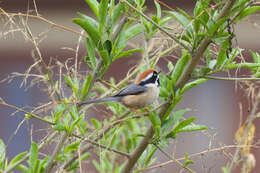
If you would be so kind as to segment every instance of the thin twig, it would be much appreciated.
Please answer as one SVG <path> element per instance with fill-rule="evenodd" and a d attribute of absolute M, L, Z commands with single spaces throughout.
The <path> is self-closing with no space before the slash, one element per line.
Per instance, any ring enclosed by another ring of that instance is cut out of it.
<path fill-rule="evenodd" d="M 172 39 L 181 46 L 186 49 L 190 51 L 190 48 L 183 43 L 173 35 L 159 25 L 150 18 L 147 16 L 141 11 L 137 9 L 127 1 L 125 0 L 119 0 L 123 3 L 127 5 L 143 17 L 154 25 L 160 30 Z"/>
<path fill-rule="evenodd" d="M 73 134 L 71 135 L 80 139 L 84 140 L 89 143 L 98 147 L 102 148 L 106 150 L 111 151 L 118 154 L 126 157 L 128 158 L 131 156 L 127 153 L 122 151 L 116 150 L 118 149 L 111 148 L 105 145 L 101 144 L 89 139 L 87 139 L 83 137 L 79 136 L 75 134 Z"/>
<path fill-rule="evenodd" d="M 33 114 L 29 112 L 17 107 L 13 105 L 8 104 L 5 102 L 0 102 L 0 105 L 2 105 L 16 110 L 20 112 L 22 112 L 28 115 L 29 116 L 44 122 L 52 125 L 54 125 L 56 124 L 52 122 L 40 117 L 41 116 L 39 116 L 35 114 Z"/>
<path fill-rule="evenodd" d="M 68 136 L 66 132 L 63 132 L 63 133 L 60 140 L 59 141 L 54 150 L 49 160 L 46 168 L 44 172 L 45 173 L 50 173 L 52 169 L 56 164 L 57 163 L 56 161 L 56 157 L 58 153 L 59 153 L 65 142 Z"/>
<path fill-rule="evenodd" d="M 78 35 L 80 35 L 86 38 L 87 36 L 86 34 L 82 34 L 81 32 L 73 30 L 73 29 L 66 27 L 62 25 L 57 24 L 49 20 L 38 15 L 34 15 L 19 13 L 9 13 L 5 12 L 1 7 L 0 10 L 1 11 L 0 16 L 1 14 L 5 15 L 9 18 L 13 16 L 21 16 L 33 18 L 38 19 L 42 21 L 51 25 L 53 26 L 51 27 L 54 27 L 67 31 L 74 33 Z"/>
<path fill-rule="evenodd" d="M 242 148 L 246 146 L 249 146 L 247 145 L 240 145 L 242 146 L 234 145 L 230 145 L 228 146 L 219 147 L 217 148 L 207 149 L 203 151 L 196 153 L 188 155 L 188 158 L 192 158 L 198 156 L 204 155 L 204 154 L 212 152 L 221 151 L 225 150 L 229 148 Z M 167 165 L 176 162 L 172 160 L 168 160 L 170 161 L 166 161 L 166 162 L 155 165 L 139 170 L 140 171 L 146 171 L 157 168 L 166 166 Z M 180 157 L 182 158 L 175 159 L 179 161 L 187 159 L 184 157 Z M 257 147 L 258 149 L 258 146 L 254 146 Z"/>
<path fill-rule="evenodd" d="M 179 161 L 169 154 L 162 149 L 156 144 L 152 144 L 158 149 L 166 156 L 171 160 L 179 165 L 183 168 L 192 173 L 196 173 L 194 171 L 184 165 Z"/>
<path fill-rule="evenodd" d="M 259 90 L 257 97 L 256 95 L 256 100 L 254 104 L 250 114 L 248 118 L 247 119 L 247 124 L 244 131 L 242 138 L 240 140 L 237 145 L 240 146 L 244 141 L 248 134 L 249 129 L 252 123 L 256 118 L 256 114 L 259 107 L 260 101 L 260 92 Z M 228 170 L 228 173 L 232 173 L 231 172 L 234 166 L 237 161 L 239 156 L 240 148 L 237 148 L 234 155 Z"/>

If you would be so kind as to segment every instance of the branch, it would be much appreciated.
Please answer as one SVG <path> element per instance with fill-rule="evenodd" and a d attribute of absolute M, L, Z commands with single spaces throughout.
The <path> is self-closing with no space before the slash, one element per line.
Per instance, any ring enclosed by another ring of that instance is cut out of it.
<path fill-rule="evenodd" d="M 166 152 L 162 149 L 156 144 L 152 144 L 158 149 L 166 156 L 172 161 L 175 162 L 183 168 L 192 173 L 196 173 L 194 171 L 184 165 L 179 161 Z"/>
<path fill-rule="evenodd" d="M 63 132 L 63 133 L 60 140 L 56 146 L 56 147 L 52 154 L 50 159 L 49 160 L 47 164 L 47 166 L 44 172 L 45 173 L 50 173 L 52 169 L 56 164 L 56 156 L 59 152 L 63 146 L 67 138 L 68 137 L 66 132 Z"/>
<path fill-rule="evenodd" d="M 195 77 L 198 78 L 203 78 L 216 80 L 220 80 L 233 81 L 255 81 L 260 80 L 260 78 L 256 78 L 252 77 L 248 78 L 240 78 L 226 77 L 209 76 L 203 76 L 199 77 Z"/>
<path fill-rule="evenodd" d="M 196 153 L 188 155 L 188 158 L 192 158 L 197 156 L 201 156 L 207 153 L 213 152 L 227 150 L 225 149 L 232 148 L 242 148 L 246 146 L 249 146 L 247 145 L 240 145 L 242 146 L 234 145 L 228 145 L 230 146 L 225 146 L 211 149 L 207 149 L 203 151 Z M 176 161 L 170 160 L 153 166 L 152 166 L 139 170 L 139 172 L 146 171 L 157 168 L 165 166 L 174 162 Z M 178 161 L 184 160 L 187 158 L 183 157 L 181 158 L 175 159 Z"/>
<path fill-rule="evenodd" d="M 201 43 L 197 50 L 192 54 L 192 58 L 187 65 L 184 70 L 184 71 L 174 87 L 175 90 L 182 88 L 187 82 L 191 77 L 191 74 L 195 68 L 206 49 L 210 43 L 211 39 L 211 37 L 206 37 Z M 124 166 L 121 172 L 122 173 L 130 173 L 133 168 L 135 164 L 141 155 L 148 145 L 149 144 L 149 140 L 153 137 L 154 133 L 153 127 L 151 126 L 150 126 L 145 134 L 147 137 L 142 139 L 136 149 L 132 152 L 130 157 Z M 217 21 L 221 19 L 223 17 L 228 13 L 235 1 L 236 0 L 229 0 L 225 5 L 221 12 L 220 13 L 217 19 Z M 169 103 L 168 103 L 160 109 L 159 114 L 160 118 L 162 118 L 168 110 L 171 104 Z"/>
<path fill-rule="evenodd" d="M 0 105 L 6 106 L 10 108 L 14 109 L 20 112 L 22 112 L 28 115 L 29 116 L 39 120 L 43 122 L 47 123 L 51 125 L 55 125 L 56 124 L 52 122 L 40 117 L 40 116 L 33 114 L 24 110 L 13 105 L 8 104 L 3 101 L 0 101 Z"/>
<path fill-rule="evenodd" d="M 19 16 L 28 17 L 41 20 L 42 21 L 53 26 L 54 27 L 67 31 L 74 33 L 78 35 L 80 35 L 84 37 L 88 37 L 86 35 L 72 29 L 64 26 L 62 25 L 57 24 L 49 20 L 37 15 L 33 15 L 20 13 L 9 13 L 5 12 L 1 7 L 0 10 L 1 11 L 0 15 L 6 15 L 9 19 L 12 16 Z"/>
<path fill-rule="evenodd" d="M 73 134 L 71 135 L 80 139 L 84 140 L 89 143 L 98 147 L 102 148 L 106 150 L 111 151 L 118 154 L 126 157 L 129 158 L 130 155 L 128 153 L 117 150 L 118 149 L 111 148 L 105 145 L 98 143 L 95 141 L 88 139 L 86 139 L 82 137 L 75 134 Z"/>
<path fill-rule="evenodd" d="M 147 16 L 141 11 L 140 11 L 137 9 L 127 1 L 125 0 L 120 0 L 121 2 L 125 4 L 131 8 L 143 17 L 154 25 L 160 30 L 176 42 L 181 46 L 186 49 L 190 51 L 190 48 L 188 47 L 173 35 L 159 25 Z"/>

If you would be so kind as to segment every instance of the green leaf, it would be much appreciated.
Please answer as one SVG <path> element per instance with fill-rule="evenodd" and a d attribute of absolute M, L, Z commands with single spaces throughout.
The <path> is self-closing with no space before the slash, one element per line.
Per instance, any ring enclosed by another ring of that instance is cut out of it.
<path fill-rule="evenodd" d="M 75 95 L 78 96 L 78 92 L 79 86 L 78 79 L 75 77 L 73 81 L 69 76 L 66 75 L 65 78 L 65 80 L 67 83 L 72 89 Z"/>
<path fill-rule="evenodd" d="M 89 38 L 86 38 L 86 47 L 88 54 L 90 62 L 92 66 L 93 69 L 96 65 L 95 51 L 95 47 L 92 42 Z"/>
<path fill-rule="evenodd" d="M 108 3 L 109 0 L 101 0 L 99 7 L 99 19 L 100 23 L 99 28 L 99 33 L 101 34 L 103 33 L 103 29 L 105 25 L 107 15 Z"/>
<path fill-rule="evenodd" d="M 174 127 L 173 130 L 166 135 L 166 138 L 176 138 L 177 134 L 181 132 L 181 129 L 187 126 L 194 121 L 195 121 L 195 117 L 190 117 L 192 118 L 189 118 L 185 120 L 184 120 L 177 124 L 178 125 Z"/>
<path fill-rule="evenodd" d="M 260 63 L 235 63 L 226 65 L 225 64 L 225 68 L 229 69 L 240 68 L 245 68 L 252 69 L 258 67 L 260 67 Z"/>
<path fill-rule="evenodd" d="M 87 33 L 91 39 L 94 43 L 95 45 L 99 50 L 103 48 L 101 46 L 100 48 L 101 42 L 101 37 L 98 31 L 99 26 L 95 24 L 98 23 L 95 20 L 88 16 L 82 15 L 84 14 L 79 14 L 80 16 L 84 18 L 85 19 L 78 18 L 74 18 L 72 21 L 77 24 L 81 26 Z"/>
<path fill-rule="evenodd" d="M 22 172 L 25 173 L 29 173 L 30 172 L 28 168 L 28 167 L 25 166 L 21 164 L 17 166 L 17 169 Z"/>
<path fill-rule="evenodd" d="M 118 3 L 113 11 L 112 16 L 112 24 L 115 24 L 120 15 L 123 13 L 124 5 L 122 3 Z"/>
<path fill-rule="evenodd" d="M 184 68 L 190 59 L 190 55 L 188 54 L 184 54 L 182 58 L 178 60 L 175 66 L 174 70 L 172 74 L 172 84 L 175 84 L 177 80 L 178 80 L 182 73 L 184 69 Z"/>
<path fill-rule="evenodd" d="M 58 123 L 54 125 L 53 128 L 55 130 L 59 131 L 63 131 L 67 128 L 63 125 L 65 124 L 59 123 Z"/>
<path fill-rule="evenodd" d="M 3 162 L 5 158 L 6 153 L 5 146 L 5 145 L 2 139 L 0 139 L 0 163 L 4 163 Z"/>
<path fill-rule="evenodd" d="M 247 16 L 260 10 L 260 6 L 250 6 L 248 7 L 241 12 L 237 18 L 236 16 L 236 19 L 234 21 L 235 23 L 239 21 L 243 18 Z"/>
<path fill-rule="evenodd" d="M 145 167 L 149 165 L 152 158 L 152 157 L 156 151 L 157 149 L 155 146 L 150 152 L 149 150 L 148 156 L 146 158 L 144 166 L 145 166 Z"/>
<path fill-rule="evenodd" d="M 100 49 L 99 54 L 103 61 L 106 66 L 108 66 L 110 63 L 110 59 L 109 54 L 107 50 L 101 50 Z"/>
<path fill-rule="evenodd" d="M 143 29 L 141 24 L 135 24 L 135 25 L 127 29 L 125 33 L 125 37 L 126 41 L 130 39 L 143 32 Z"/>
<path fill-rule="evenodd" d="M 197 119 L 195 117 L 191 117 L 191 118 L 186 119 L 182 121 L 179 123 L 178 124 L 173 130 L 173 131 L 177 131 L 176 132 L 183 128 L 187 126 L 191 123 Z"/>
<path fill-rule="evenodd" d="M 190 82 L 186 84 L 185 85 L 181 90 L 181 93 L 184 93 L 188 90 L 194 87 L 195 86 L 199 85 L 209 80 L 210 79 L 202 78 L 200 79 L 198 79 L 194 81 Z"/>
<path fill-rule="evenodd" d="M 226 53 L 226 51 L 229 46 L 229 41 L 227 38 L 222 44 L 220 49 L 218 53 L 216 66 L 222 66 L 227 58 Z"/>
<path fill-rule="evenodd" d="M 90 119 L 92 123 L 93 124 L 95 129 L 97 130 L 101 128 L 102 126 L 102 125 L 97 119 L 93 118 Z"/>
<path fill-rule="evenodd" d="M 185 113 L 189 111 L 189 109 L 181 109 L 179 110 L 174 112 L 172 116 L 171 116 L 166 120 L 163 122 L 162 129 L 162 131 L 163 133 L 167 131 L 167 130 L 171 128 L 172 129 L 174 125 L 178 123 L 181 118 L 182 117 L 186 114 Z"/>
<path fill-rule="evenodd" d="M 99 4 L 97 0 L 85 0 L 85 1 L 89 6 L 97 17 L 99 17 L 99 11 L 98 13 L 99 9 L 98 11 L 99 8 Z"/>
<path fill-rule="evenodd" d="M 161 15 L 161 8 L 159 3 L 155 0 L 154 1 L 156 8 L 157 12 L 156 13 L 157 17 L 156 15 L 158 21 L 159 19 L 160 21 Z"/>
<path fill-rule="evenodd" d="M 149 115 L 148 116 L 149 118 L 155 131 L 156 136 L 159 136 L 160 135 L 161 121 L 159 115 L 156 113 L 153 112 Z"/>
<path fill-rule="evenodd" d="M 35 172 L 36 168 L 37 165 L 36 165 L 38 157 L 38 145 L 34 142 L 32 142 L 30 150 L 29 163 L 30 168 L 30 172 L 33 173 Z"/>
<path fill-rule="evenodd" d="M 78 150 L 79 144 L 80 146 L 80 141 L 75 141 L 77 142 L 74 142 L 66 146 L 64 150 L 64 153 L 72 152 L 73 151 Z"/>
<path fill-rule="evenodd" d="M 185 156 L 185 160 L 184 167 L 188 166 L 190 164 L 194 164 L 194 161 L 188 159 L 188 154 L 186 152 Z"/>
<path fill-rule="evenodd" d="M 104 49 L 107 50 L 109 55 L 111 54 L 112 46 L 112 42 L 110 40 L 106 40 L 103 44 Z"/>
<path fill-rule="evenodd" d="M 86 80 L 85 78 L 84 82 L 82 86 L 81 93 L 81 101 L 84 101 L 88 92 L 90 84 L 92 79 L 92 75 L 90 74 L 88 76 L 87 74 Z"/>
<path fill-rule="evenodd" d="M 23 152 L 17 155 L 11 160 L 6 169 L 8 169 L 13 165 L 22 159 L 23 159 L 23 157 L 28 153 L 25 152 Z"/>
<path fill-rule="evenodd" d="M 183 132 L 188 132 L 195 131 L 206 130 L 207 128 L 207 126 L 203 125 L 199 125 L 196 124 L 192 125 L 188 125 L 178 130 L 178 133 Z"/>
<path fill-rule="evenodd" d="M 182 26 L 186 28 L 189 24 L 190 22 L 188 18 L 180 13 L 173 11 L 166 11 L 166 13 L 167 13 L 176 19 Z"/>
<path fill-rule="evenodd" d="M 125 51 L 120 52 L 114 59 L 113 61 L 114 61 L 120 58 L 128 56 L 131 56 L 133 52 L 134 53 L 140 51 L 144 50 L 140 48 L 135 48 L 137 49 L 132 49 Z"/>

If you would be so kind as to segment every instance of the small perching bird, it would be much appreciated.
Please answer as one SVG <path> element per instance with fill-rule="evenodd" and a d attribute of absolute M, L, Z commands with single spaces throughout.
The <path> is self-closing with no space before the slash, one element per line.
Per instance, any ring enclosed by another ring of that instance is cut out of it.
<path fill-rule="evenodd" d="M 123 88 L 113 95 L 105 98 L 91 100 L 87 100 L 79 103 L 78 104 L 79 107 L 86 104 L 108 102 L 114 101 L 119 102 L 125 106 L 131 109 L 138 109 L 143 108 L 153 103 L 158 99 L 159 95 L 159 86 L 160 84 L 159 79 L 159 75 L 160 71 L 156 71 L 152 69 L 148 69 L 143 72 L 138 78 L 135 83 L 127 86 Z"/>

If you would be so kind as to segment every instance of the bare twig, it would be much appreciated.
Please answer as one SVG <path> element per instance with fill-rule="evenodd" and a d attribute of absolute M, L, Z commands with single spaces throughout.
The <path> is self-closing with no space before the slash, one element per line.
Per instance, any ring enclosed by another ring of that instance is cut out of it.
<path fill-rule="evenodd" d="M 240 146 L 243 142 L 247 136 L 249 129 L 252 123 L 257 116 L 256 115 L 257 111 L 259 107 L 260 101 L 260 92 L 259 90 L 257 97 L 256 95 L 256 100 L 251 111 L 250 115 L 247 119 L 247 124 L 244 131 L 242 138 L 240 140 L 237 145 Z M 240 148 L 237 148 L 235 151 L 235 153 L 232 160 L 228 170 L 228 173 L 232 173 L 231 172 L 234 166 L 238 159 L 239 155 Z"/>
<path fill-rule="evenodd" d="M 152 144 L 158 149 L 166 156 L 171 160 L 179 165 L 183 168 L 192 173 L 196 173 L 194 171 L 184 165 L 179 161 L 169 154 L 162 149 L 156 144 Z"/>
<path fill-rule="evenodd" d="M 234 145 L 231 145 L 227 146 L 219 147 L 217 148 L 207 149 L 203 151 L 196 153 L 188 155 L 188 158 L 192 158 L 198 156 L 204 155 L 204 154 L 212 152 L 223 151 L 229 148 L 242 148 L 246 146 L 249 146 L 247 145 L 240 145 L 242 146 Z M 169 161 L 148 167 L 138 171 L 146 171 L 157 168 L 162 167 L 175 162 L 176 161 L 170 160 Z M 187 158 L 183 157 L 181 158 L 175 159 L 179 161 L 184 160 Z M 253 147 L 257 147 L 258 149 L 258 146 L 251 146 Z"/>
<path fill-rule="evenodd" d="M 5 15 L 9 18 L 15 16 L 20 16 L 33 18 L 38 19 L 44 22 L 49 24 L 53 27 L 54 27 L 67 31 L 74 33 L 78 35 L 80 35 L 86 38 L 88 36 L 86 35 L 81 33 L 81 32 L 73 30 L 73 29 L 66 27 L 62 25 L 57 24 L 40 16 L 38 15 L 34 15 L 19 13 L 9 13 L 5 12 L 1 7 L 0 9 L 1 13 L 0 14 Z"/>
<path fill-rule="evenodd" d="M 56 146 L 56 147 L 51 156 L 49 160 L 46 168 L 44 172 L 45 173 L 50 173 L 52 169 L 56 164 L 57 163 L 56 160 L 56 156 L 63 146 L 67 138 L 68 137 L 66 132 L 63 132 L 63 133 L 60 140 Z"/>
<path fill-rule="evenodd" d="M 8 104 L 5 102 L 0 102 L 0 105 L 6 106 L 10 108 L 14 109 L 20 112 L 22 112 L 28 115 L 29 116 L 44 122 L 52 125 L 54 125 L 56 124 L 52 122 L 40 117 L 40 116 L 33 114 L 24 110 L 13 105 Z"/>

